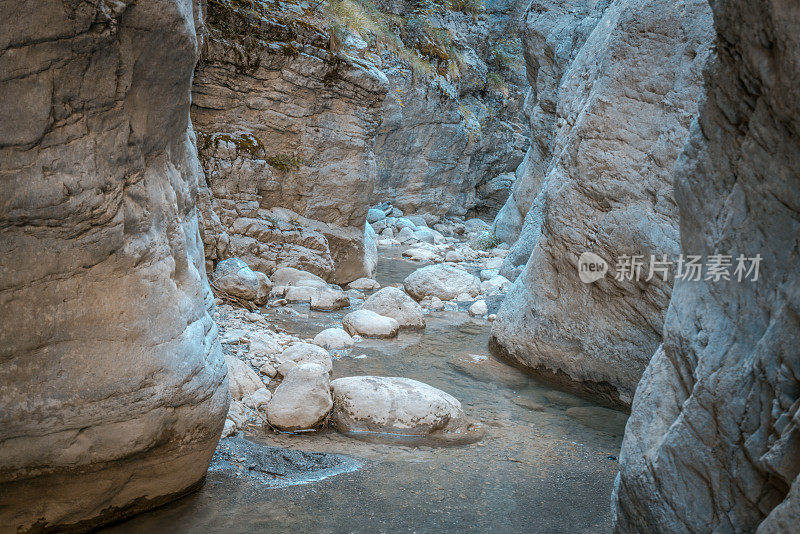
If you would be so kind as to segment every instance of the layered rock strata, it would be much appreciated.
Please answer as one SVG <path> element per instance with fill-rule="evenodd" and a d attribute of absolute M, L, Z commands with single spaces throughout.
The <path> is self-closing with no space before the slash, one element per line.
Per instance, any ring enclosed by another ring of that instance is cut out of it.
<path fill-rule="evenodd" d="M 435 9 L 421 10 L 419 2 L 382 2 L 388 20 L 404 20 L 406 30 L 399 34 L 437 69 L 427 75 L 416 74 L 409 62 L 383 54 L 383 68 L 391 84 L 384 106 L 383 120 L 377 134 L 375 151 L 378 164 L 378 176 L 372 203 L 390 200 L 404 212 L 425 215 L 431 225 L 444 215 L 464 216 L 470 210 L 471 215 L 493 217 L 508 193 L 509 175 L 523 159 L 528 143 L 528 129 L 521 112 L 526 84 L 518 26 L 525 4 L 508 0 L 486 1 L 479 10 Z M 418 36 L 420 25 L 429 27 L 425 36 Z"/>
<path fill-rule="evenodd" d="M 291 3 L 253 2 L 249 5 L 226 0 L 209 2 L 208 33 L 193 88 L 192 117 L 198 132 L 198 146 L 208 185 L 203 204 L 203 239 L 209 263 L 236 255 L 254 268 L 269 274 L 278 267 L 289 266 L 310 271 L 332 282 L 345 283 L 370 273 L 375 264 L 365 251 L 365 220 L 376 174 L 373 144 L 388 80 L 369 60 L 350 46 L 332 47 L 332 32 L 323 14 Z"/>
<path fill-rule="evenodd" d="M 222 429 L 229 397 L 216 327 L 208 311 L 213 305 L 205 273 L 196 206 L 198 183 L 202 177 L 189 118 L 190 89 L 202 22 L 200 3 L 187 0 L 151 0 L 147 2 L 26 2 L 0 5 L 0 243 L 4 244 L 0 260 L 0 451 L 0 529 L 21 532 L 61 527 L 82 530 L 163 503 L 201 484 Z"/>

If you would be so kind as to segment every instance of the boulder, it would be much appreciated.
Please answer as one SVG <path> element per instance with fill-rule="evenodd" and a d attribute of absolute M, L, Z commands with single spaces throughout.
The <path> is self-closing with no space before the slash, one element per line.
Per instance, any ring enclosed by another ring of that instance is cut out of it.
<path fill-rule="evenodd" d="M 332 360 L 327 350 L 315 344 L 301 342 L 290 346 L 283 351 L 279 358 L 280 363 L 289 362 L 293 362 L 299 365 L 300 364 L 309 362 L 318 364 L 322 367 L 329 373 L 332 371 Z"/>
<path fill-rule="evenodd" d="M 386 218 L 386 213 L 382 210 L 373 208 L 369 208 L 367 215 L 367 223 L 375 223 L 382 220 Z"/>
<path fill-rule="evenodd" d="M 398 377 L 356 376 L 337 379 L 331 382 L 335 404 L 330 421 L 339 432 L 377 432 L 407 436 L 437 436 L 455 441 L 470 441 L 475 439 L 476 430 L 467 419 L 458 400 L 445 392 L 419 381 Z"/>
<path fill-rule="evenodd" d="M 315 290 L 312 294 L 310 300 L 310 310 L 330 311 L 342 309 L 350 305 L 349 296 L 340 290 L 326 287 Z"/>
<path fill-rule="evenodd" d="M 399 329 L 399 325 L 398 321 L 392 318 L 380 315 L 370 310 L 362 309 L 350 313 L 345 316 L 343 320 L 343 328 L 351 335 L 361 335 L 362 337 L 383 338 L 391 338 L 397 336 Z"/>
<path fill-rule="evenodd" d="M 471 305 L 468 310 L 469 315 L 473 317 L 478 317 L 486 315 L 488 312 L 488 307 L 485 300 L 478 300 Z"/>
<path fill-rule="evenodd" d="M 501 275 L 497 275 L 481 283 L 481 293 L 486 294 L 493 294 L 499 292 L 507 292 L 511 286 L 511 282 Z"/>
<path fill-rule="evenodd" d="M 218 263 L 212 277 L 212 282 L 216 288 L 230 295 L 246 300 L 262 304 L 267 301 L 272 285 L 268 277 L 262 273 L 255 273 L 243 260 L 236 258 L 229 258 Z"/>
<path fill-rule="evenodd" d="M 443 300 L 451 300 L 464 293 L 474 296 L 480 293 L 480 284 L 478 278 L 465 271 L 449 265 L 437 264 L 418 269 L 409 275 L 404 281 L 405 291 L 418 301 L 427 296 L 435 296 Z"/>
<path fill-rule="evenodd" d="M 304 286 L 291 286 L 287 287 L 284 297 L 287 302 L 292 303 L 310 303 L 311 299 L 321 290 L 319 288 Z"/>
<path fill-rule="evenodd" d="M 354 289 L 366 291 L 380 289 L 380 284 L 376 280 L 369 278 L 360 278 L 350 283 L 346 286 L 350 289 Z"/>
<path fill-rule="evenodd" d="M 407 227 L 403 227 L 398 231 L 396 238 L 400 243 L 407 243 L 413 241 L 417 241 L 416 237 L 414 236 L 414 232 L 411 228 Z"/>
<path fill-rule="evenodd" d="M 314 338 L 313 343 L 328 350 L 338 350 L 350 348 L 354 345 L 354 341 L 350 335 L 343 329 L 339 328 L 328 328 L 317 334 Z"/>
<path fill-rule="evenodd" d="M 230 392 L 231 398 L 237 401 L 265 386 L 257 374 L 249 365 L 232 355 L 225 355 L 225 360 L 228 371 L 228 385 Z"/>
<path fill-rule="evenodd" d="M 430 262 L 438 260 L 441 256 L 435 251 L 427 248 L 415 248 L 410 248 L 402 252 L 402 256 L 410 259 L 414 261 L 426 262 Z"/>
<path fill-rule="evenodd" d="M 323 422 L 333 406 L 329 376 L 327 371 L 317 363 L 303 363 L 291 369 L 284 378 L 283 382 L 277 387 L 267 406 L 267 417 L 269 424 L 280 430 L 290 432 L 294 431 L 315 429 Z"/>
<path fill-rule="evenodd" d="M 405 217 L 405 218 L 417 227 L 427 227 L 428 225 L 424 217 L 416 215 L 409 215 Z"/>
<path fill-rule="evenodd" d="M 290 267 L 281 267 L 274 271 L 271 276 L 272 282 L 277 286 L 298 286 L 321 287 L 326 287 L 327 283 L 324 279 L 312 273 L 294 268 Z"/>
<path fill-rule="evenodd" d="M 257 412 L 264 411 L 266 406 L 272 398 L 272 393 L 267 389 L 262 387 L 254 392 L 242 398 L 242 403 L 249 408 Z"/>
<path fill-rule="evenodd" d="M 402 230 L 403 228 L 407 228 L 413 232 L 413 231 L 417 230 L 417 226 L 407 218 L 403 217 L 398 217 L 394 223 L 394 227 L 399 230 Z"/>
<path fill-rule="evenodd" d="M 420 329 L 425 328 L 425 320 L 422 307 L 414 300 L 401 290 L 395 287 L 386 287 L 376 292 L 364 301 L 361 309 L 370 310 L 380 315 L 393 318 L 399 323 L 400 328 Z"/>

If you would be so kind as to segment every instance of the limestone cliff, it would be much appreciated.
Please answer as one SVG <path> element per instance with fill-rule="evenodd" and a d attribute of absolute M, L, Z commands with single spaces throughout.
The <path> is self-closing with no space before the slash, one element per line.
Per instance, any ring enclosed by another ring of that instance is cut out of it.
<path fill-rule="evenodd" d="M 374 204 L 387 200 L 406 212 L 423 215 L 431 225 L 444 215 L 493 217 L 507 196 L 511 180 L 509 175 L 522 160 L 528 143 L 528 130 L 521 112 L 526 84 L 518 26 L 526 3 L 509 0 L 492 0 L 485 2 L 429 2 L 382 2 L 383 16 L 396 23 L 393 27 L 415 54 L 437 66 L 428 72 L 415 72 L 413 66 L 420 58 L 396 58 L 389 51 L 382 54 L 383 68 L 390 82 L 390 90 L 384 103 L 384 117 L 377 134 L 375 151 L 378 164 L 378 176 L 373 197 Z"/>
<path fill-rule="evenodd" d="M 189 115 L 190 86 L 198 49 L 199 3 L 188 0 L 150 0 L 146 2 L 72 2 L 30 0 L 0 5 L 0 272 L 0 530 L 22 532 L 67 525 L 79 530 L 165 502 L 201 483 L 220 434 L 228 404 L 225 368 L 208 306 L 213 304 L 205 274 L 195 203 L 201 175 Z"/>
<path fill-rule="evenodd" d="M 514 245 L 500 272 L 516 281 L 498 314 L 492 330 L 492 345 L 508 358 L 543 375 L 591 392 L 609 404 L 628 407 L 642 372 L 661 339 L 663 320 L 670 296 L 672 280 L 655 276 L 648 282 L 646 270 L 638 280 L 615 280 L 614 267 L 620 257 L 638 255 L 674 258 L 678 251 L 677 210 L 673 199 L 672 172 L 700 99 L 702 67 L 708 54 L 712 34 L 710 9 L 704 0 L 619 0 L 603 1 L 531 3 L 526 19 L 526 55 L 532 89 L 526 106 L 534 136 L 510 198 L 493 225 L 498 236 Z M 591 285 L 578 279 L 577 260 L 584 251 L 596 253 L 610 263 L 611 273 Z"/>
<path fill-rule="evenodd" d="M 387 84 L 385 76 L 349 41 L 338 46 L 324 11 L 292 2 L 237 2 L 230 0 L 209 1 L 208 32 L 193 88 L 192 117 L 198 133 L 199 152 L 206 174 L 208 190 L 204 195 L 204 242 L 210 263 L 233 256 L 244 259 L 250 266 L 269 274 L 281 265 L 300 268 L 342 284 L 367 274 L 364 237 L 366 214 L 376 175 L 373 143 Z"/>
<path fill-rule="evenodd" d="M 800 362 L 797 351 L 800 340 L 800 154 L 800 15 L 796 1 L 782 0 L 766 3 L 735 0 L 713 3 L 717 55 L 705 74 L 706 101 L 676 167 L 675 195 L 680 211 L 680 234 L 683 253 L 700 255 L 727 254 L 761 258 L 758 280 L 685 281 L 676 282 L 665 325 L 663 347 L 656 352 L 638 388 L 623 444 L 615 495 L 617 532 L 797 532 L 800 513 Z"/>

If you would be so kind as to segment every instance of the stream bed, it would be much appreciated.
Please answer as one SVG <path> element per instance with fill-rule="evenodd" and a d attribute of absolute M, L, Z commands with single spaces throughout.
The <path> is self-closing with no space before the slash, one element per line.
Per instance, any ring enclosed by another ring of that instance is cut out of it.
<path fill-rule="evenodd" d="M 449 393 L 461 401 L 467 415 L 485 427 L 485 438 L 469 445 L 444 447 L 382 435 L 344 436 L 332 430 L 293 435 L 257 428 L 242 437 L 222 439 L 202 490 L 168 505 L 106 529 L 105 533 L 250 532 L 610 532 L 610 498 L 626 416 L 548 386 L 518 370 L 492 359 L 487 350 L 490 322 L 469 316 L 462 309 L 429 313 L 425 331 L 403 332 L 394 340 L 364 340 L 346 351 L 334 351 L 333 378 L 357 375 L 401 376 L 419 380 Z M 339 326 L 348 309 L 332 313 L 309 311 L 307 304 L 265 309 L 270 322 L 301 338 L 311 337 L 324 328 Z M 381 250 L 377 279 L 383 286 L 398 283 L 422 264 L 402 260 L 398 251 Z"/>

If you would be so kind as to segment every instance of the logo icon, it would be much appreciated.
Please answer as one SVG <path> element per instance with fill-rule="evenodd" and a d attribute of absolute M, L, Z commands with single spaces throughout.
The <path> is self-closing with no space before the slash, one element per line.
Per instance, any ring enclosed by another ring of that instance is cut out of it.
<path fill-rule="evenodd" d="M 578 262 L 578 273 L 582 282 L 589 284 L 594 282 L 604 277 L 608 271 L 608 263 L 601 257 L 591 252 L 585 252 L 580 255 Z"/>

